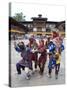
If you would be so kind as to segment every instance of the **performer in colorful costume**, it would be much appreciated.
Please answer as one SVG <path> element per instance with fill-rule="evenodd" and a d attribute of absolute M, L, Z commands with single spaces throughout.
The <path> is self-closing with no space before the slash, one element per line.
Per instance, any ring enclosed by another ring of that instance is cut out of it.
<path fill-rule="evenodd" d="M 40 74 L 42 75 L 44 71 L 45 64 L 47 59 L 47 53 L 46 48 L 44 44 L 44 40 L 42 39 L 40 40 L 39 40 L 38 53 L 40 53 L 41 54 L 38 60 L 38 64 L 40 69 Z"/>
<path fill-rule="evenodd" d="M 35 65 L 36 66 L 34 66 L 36 70 L 37 68 L 37 51 L 38 43 L 37 45 L 36 41 L 32 35 L 29 39 L 28 47 L 31 49 L 30 58 L 31 61 L 34 61 Z"/>
<path fill-rule="evenodd" d="M 49 77 L 51 77 L 52 69 L 54 69 L 55 65 L 55 57 L 54 59 L 55 50 L 56 46 L 55 45 L 51 39 L 51 37 L 48 37 L 47 40 L 46 45 L 48 52 L 47 52 L 49 59 L 48 67 L 48 71 Z"/>
<path fill-rule="evenodd" d="M 57 32 L 53 32 L 53 39 L 52 41 L 54 45 L 52 46 L 51 45 L 48 45 L 48 48 L 49 48 L 49 52 L 51 52 L 52 51 L 53 55 L 49 55 L 49 59 L 50 61 L 49 62 L 48 68 L 49 68 L 49 75 L 51 77 L 51 71 L 52 71 L 52 68 L 55 68 L 55 77 L 56 77 L 56 80 L 58 78 L 58 73 L 60 68 L 60 61 L 61 61 L 61 53 L 64 50 L 63 39 L 59 35 Z M 51 58 L 51 57 L 53 57 Z M 54 46 L 54 47 L 53 47 Z"/>
<path fill-rule="evenodd" d="M 63 39 L 61 35 L 60 36 L 59 32 L 54 31 L 52 35 L 53 35 L 52 37 L 53 39 L 53 43 L 54 43 L 56 47 L 56 51 L 59 51 L 59 47 L 61 50 L 61 52 L 64 50 Z M 54 38 L 54 36 L 54 32 L 56 34 Z"/>
<path fill-rule="evenodd" d="M 24 70 L 25 70 L 25 67 L 30 68 L 28 69 L 32 70 L 32 61 L 30 59 L 30 49 L 26 49 L 26 48 L 23 42 L 20 42 L 20 43 L 16 45 L 15 43 L 15 50 L 18 52 L 20 52 L 22 58 L 16 65 L 16 67 L 18 74 L 21 74 L 21 69 Z M 30 78 L 30 74 L 28 72 L 27 74 L 28 80 Z"/>

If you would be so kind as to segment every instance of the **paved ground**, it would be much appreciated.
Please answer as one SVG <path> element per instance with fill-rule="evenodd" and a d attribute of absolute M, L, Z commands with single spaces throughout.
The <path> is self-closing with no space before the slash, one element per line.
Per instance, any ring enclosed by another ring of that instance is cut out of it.
<path fill-rule="evenodd" d="M 11 47 L 11 83 L 12 85 L 10 86 L 15 87 L 20 87 L 29 86 L 33 86 L 46 85 L 50 85 L 63 84 L 65 83 L 65 60 L 64 56 L 65 54 L 63 50 L 62 55 L 61 66 L 59 76 L 60 77 L 56 80 L 55 78 L 54 71 L 53 69 L 52 78 L 48 78 L 48 74 L 47 76 L 48 72 L 47 65 L 48 61 L 46 64 L 45 71 L 44 70 L 44 75 L 42 76 L 39 75 L 39 71 L 35 72 L 35 74 L 33 74 L 30 80 L 26 80 L 25 77 L 25 73 L 23 70 L 21 75 L 17 75 L 16 68 L 15 66 L 17 62 L 21 59 L 20 54 L 18 54 L 15 50 L 13 45 L 13 41 L 12 40 Z M 26 40 L 25 43 L 27 42 Z"/>

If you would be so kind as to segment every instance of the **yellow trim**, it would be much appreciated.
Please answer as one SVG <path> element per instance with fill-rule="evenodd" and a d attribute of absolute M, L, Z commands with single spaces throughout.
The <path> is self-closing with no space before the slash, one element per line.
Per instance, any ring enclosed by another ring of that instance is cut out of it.
<path fill-rule="evenodd" d="M 51 32 L 28 32 L 28 34 L 39 34 L 46 35 L 44 34 L 50 35 L 53 33 Z M 21 34 L 25 34 L 26 33 L 18 30 L 11 29 L 13 30 L 9 30 L 9 32 L 12 32 Z M 58 32 L 61 34 L 65 35 L 65 32 Z"/>
<path fill-rule="evenodd" d="M 9 30 L 9 32 L 19 33 L 24 34 L 25 32 L 20 31 L 12 29 L 13 30 Z"/>
<path fill-rule="evenodd" d="M 53 33 L 51 32 L 27 32 L 30 34 L 42 34 L 43 35 L 48 34 L 49 35 Z M 59 32 L 60 34 L 64 34 L 65 36 L 65 32 Z"/>

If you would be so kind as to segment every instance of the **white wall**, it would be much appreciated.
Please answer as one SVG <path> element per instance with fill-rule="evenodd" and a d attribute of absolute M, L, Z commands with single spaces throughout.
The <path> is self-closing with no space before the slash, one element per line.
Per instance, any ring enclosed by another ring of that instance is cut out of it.
<path fill-rule="evenodd" d="M 37 31 L 37 28 L 33 28 L 33 31 Z"/>

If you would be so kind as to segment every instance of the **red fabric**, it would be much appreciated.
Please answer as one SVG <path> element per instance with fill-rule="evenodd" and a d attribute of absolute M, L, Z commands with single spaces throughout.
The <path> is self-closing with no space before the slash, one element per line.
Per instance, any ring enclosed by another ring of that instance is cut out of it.
<path fill-rule="evenodd" d="M 55 38 L 59 36 L 59 33 L 55 32 L 53 32 L 53 38 Z"/>
<path fill-rule="evenodd" d="M 28 44 L 28 45 L 31 49 L 33 45 L 38 47 L 38 45 L 36 41 L 37 40 L 32 40 L 34 41 L 30 41 Z"/>
<path fill-rule="evenodd" d="M 44 64 L 45 63 L 47 59 L 45 55 L 45 57 L 41 55 L 39 59 L 39 63 L 43 63 Z"/>
<path fill-rule="evenodd" d="M 40 62 L 38 63 L 43 63 L 44 64 L 46 62 L 47 58 L 46 50 L 44 45 L 39 45 L 38 50 L 39 48 L 39 53 L 40 51 L 41 55 L 38 61 Z"/>
<path fill-rule="evenodd" d="M 37 60 L 36 53 L 32 53 L 31 51 L 30 56 L 30 60 L 34 61 Z"/>

